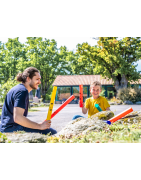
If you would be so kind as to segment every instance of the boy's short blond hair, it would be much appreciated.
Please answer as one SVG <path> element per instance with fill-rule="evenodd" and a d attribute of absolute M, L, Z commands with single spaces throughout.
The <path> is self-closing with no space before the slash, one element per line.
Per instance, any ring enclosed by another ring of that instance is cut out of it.
<path fill-rule="evenodd" d="M 90 89 L 93 85 L 96 86 L 100 86 L 100 87 L 102 90 L 102 86 L 100 82 L 98 81 L 93 81 L 90 85 Z"/>

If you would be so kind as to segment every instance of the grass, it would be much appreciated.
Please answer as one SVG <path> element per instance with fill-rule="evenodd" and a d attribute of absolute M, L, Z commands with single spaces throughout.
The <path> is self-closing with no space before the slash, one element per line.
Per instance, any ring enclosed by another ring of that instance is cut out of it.
<path fill-rule="evenodd" d="M 30 108 L 29 107 L 28 112 L 36 112 L 41 110 L 38 109 Z"/>

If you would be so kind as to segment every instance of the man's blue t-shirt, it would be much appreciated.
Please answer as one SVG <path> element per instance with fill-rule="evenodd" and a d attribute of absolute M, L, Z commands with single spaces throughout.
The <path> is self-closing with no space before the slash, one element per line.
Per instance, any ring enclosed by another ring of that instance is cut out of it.
<path fill-rule="evenodd" d="M 14 122 L 13 115 L 14 106 L 15 107 L 19 107 L 25 109 L 24 114 L 23 114 L 26 118 L 28 111 L 29 100 L 28 91 L 23 84 L 19 84 L 15 86 L 7 93 L 3 107 L 2 112 L 1 118 L 0 131 L 4 131 L 4 129 L 5 129 L 14 125 L 14 126 L 18 125 L 18 124 Z"/>

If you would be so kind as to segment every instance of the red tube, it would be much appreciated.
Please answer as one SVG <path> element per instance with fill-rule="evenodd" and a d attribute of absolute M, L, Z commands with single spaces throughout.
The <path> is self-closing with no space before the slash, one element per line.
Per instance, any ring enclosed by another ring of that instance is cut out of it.
<path fill-rule="evenodd" d="M 107 121 L 111 121 L 109 122 L 113 123 L 118 120 L 125 116 L 133 111 L 133 109 L 132 108 L 128 108 L 128 109 L 117 115 L 109 120 Z"/>
<path fill-rule="evenodd" d="M 73 95 L 69 97 L 57 110 L 52 113 L 51 118 L 51 119 L 60 111 L 69 103 L 76 97 Z"/>
<path fill-rule="evenodd" d="M 79 85 L 79 97 L 80 103 L 80 107 L 83 107 L 83 85 Z"/>

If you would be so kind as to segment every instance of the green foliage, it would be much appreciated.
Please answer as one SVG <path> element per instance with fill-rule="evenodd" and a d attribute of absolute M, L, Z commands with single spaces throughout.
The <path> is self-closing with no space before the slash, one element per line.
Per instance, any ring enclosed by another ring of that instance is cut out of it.
<path fill-rule="evenodd" d="M 6 83 L 5 83 L 1 86 L 0 87 L 0 97 L 3 102 L 4 102 L 6 95 L 11 88 L 20 83 L 15 80 L 17 79 L 11 80 L 13 79 L 9 78 Z"/>
<path fill-rule="evenodd" d="M 7 143 L 8 142 L 9 144 L 10 140 L 9 142 L 8 140 L 5 134 L 4 134 L 0 132 L 0 143 Z"/>
<path fill-rule="evenodd" d="M 102 93 L 101 91 L 100 96 L 105 97 L 105 91 L 107 90 L 103 89 L 102 88 Z"/>
<path fill-rule="evenodd" d="M 106 77 L 110 79 L 112 78 L 114 82 L 115 86 L 116 89 L 124 87 L 127 87 L 127 83 L 132 80 L 136 81 L 140 78 L 141 78 L 140 72 L 137 72 L 136 67 L 137 66 L 133 64 L 136 62 L 141 58 L 141 38 L 136 37 L 136 38 L 131 37 L 127 37 L 119 40 L 118 41 L 116 37 L 100 37 L 98 43 L 98 45 L 94 47 L 89 45 L 87 44 L 89 43 L 78 44 L 77 54 L 79 55 L 79 60 L 78 58 L 76 69 L 78 65 L 79 66 L 87 67 L 88 68 L 90 62 L 93 72 L 92 74 L 101 74 L 104 78 Z"/>
<path fill-rule="evenodd" d="M 49 90 L 48 91 L 45 96 L 45 100 L 46 100 L 50 101 L 51 99 L 52 92 L 53 88 L 53 86 L 50 86 Z"/>
<path fill-rule="evenodd" d="M 51 93 L 50 88 L 57 75 L 78 74 L 100 74 L 104 77 L 112 78 L 115 84 L 119 87 L 126 86 L 127 81 L 137 81 L 140 77 L 140 72 L 136 72 L 136 65 L 133 64 L 141 58 L 141 42 L 140 38 L 127 37 L 119 40 L 115 37 L 100 37 L 97 46 L 91 46 L 87 43 L 79 44 L 77 46 L 77 53 L 72 52 L 67 50 L 67 48 L 62 46 L 57 50 L 57 43 L 53 38 L 52 40 L 46 39 L 43 40 L 42 37 L 27 37 L 27 40 L 25 44 L 20 43 L 18 37 L 13 39 L 9 38 L 7 43 L 0 45 L 0 94 L 3 98 L 3 93 L 2 86 L 10 80 L 13 80 L 16 76 L 18 72 L 23 72 L 24 69 L 31 66 L 35 67 L 40 70 L 41 78 L 41 94 L 44 100 L 46 99 L 50 100 L 50 95 Z M 126 81 L 124 83 L 123 79 Z M 102 95 L 104 95 L 104 91 Z"/>
<path fill-rule="evenodd" d="M 9 38 L 7 43 L 4 44 L 0 46 L 0 81 L 1 89 L 0 94 L 3 98 L 3 93 L 2 86 L 10 80 L 13 80 L 19 72 L 23 72 L 24 69 L 31 66 L 35 67 L 40 70 L 41 78 L 41 84 L 40 86 L 41 90 L 41 94 L 43 97 L 43 99 L 50 99 L 50 87 L 55 79 L 57 75 L 72 74 L 71 66 L 68 66 L 71 64 L 71 60 L 75 55 L 71 52 L 69 52 L 65 46 L 60 48 L 58 51 L 57 47 L 57 43 L 53 38 L 52 40 L 46 39 L 44 40 L 40 37 L 27 37 L 27 40 L 25 44 L 21 44 L 18 39 L 18 38 L 13 39 Z"/>
<path fill-rule="evenodd" d="M 129 88 L 125 88 L 121 89 L 118 90 L 117 97 L 123 101 L 123 102 L 127 100 L 128 100 L 134 103 L 140 101 L 141 101 L 141 90 L 137 87 L 132 87 L 134 88 L 130 87 Z"/>

